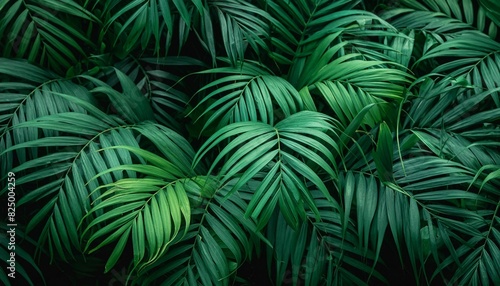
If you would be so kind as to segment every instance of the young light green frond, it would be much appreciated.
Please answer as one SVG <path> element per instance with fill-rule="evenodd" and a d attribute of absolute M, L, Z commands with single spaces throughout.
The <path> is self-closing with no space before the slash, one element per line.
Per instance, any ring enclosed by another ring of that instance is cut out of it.
<path fill-rule="evenodd" d="M 122 257 L 125 241 L 132 241 L 135 255 L 133 262 L 134 268 L 140 269 L 154 262 L 165 253 L 173 239 L 177 236 L 181 228 L 188 228 L 190 223 L 190 206 L 183 179 L 172 180 L 174 181 L 142 179 L 136 178 L 119 180 L 109 185 L 109 189 L 103 192 L 98 201 L 89 211 L 86 217 L 95 217 L 84 230 L 83 234 L 88 236 L 86 247 L 87 251 L 93 252 L 114 241 L 121 237 L 116 244 L 115 250 L 109 258 L 105 271 L 112 269 L 118 258 Z M 121 165 L 121 169 L 132 171 L 156 177 L 155 172 L 150 172 L 151 166 L 141 164 L 136 167 Z M 95 216 L 97 211 L 105 211 L 99 217 Z M 161 173 L 157 172 L 158 179 L 162 177 Z M 118 216 L 123 217 L 115 221 Z"/>
<path fill-rule="evenodd" d="M 226 197 L 234 182 L 234 180 L 214 194 L 210 201 L 196 209 L 193 213 L 196 223 L 191 224 L 184 237 L 179 235 L 172 241 L 176 247 L 168 250 L 165 255 L 156 262 L 147 266 L 134 283 L 150 283 L 159 279 L 163 281 L 162 285 L 195 284 L 199 282 L 205 285 L 229 285 L 239 265 L 248 258 L 256 242 L 256 236 L 261 235 L 257 232 L 255 221 L 243 217 L 247 202 L 238 196 Z M 202 185 L 200 191 L 204 192 Z M 169 264 L 166 268 L 165 263 Z"/>

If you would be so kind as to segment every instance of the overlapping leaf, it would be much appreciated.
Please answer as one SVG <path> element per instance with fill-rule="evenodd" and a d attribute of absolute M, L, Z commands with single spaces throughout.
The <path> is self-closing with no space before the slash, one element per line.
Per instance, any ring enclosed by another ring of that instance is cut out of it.
<path fill-rule="evenodd" d="M 497 89 L 500 85 L 499 81 L 500 75 L 500 43 L 478 33 L 467 33 L 450 40 L 428 51 L 419 61 L 423 61 L 429 59 L 448 57 L 454 58 L 460 54 L 460 58 L 450 61 L 435 68 L 432 73 L 446 73 L 456 84 L 473 89 L 467 94 L 470 98 L 473 94 L 489 91 L 497 108 L 500 107 L 500 101 Z"/>
<path fill-rule="evenodd" d="M 357 233 L 348 216 L 343 220 L 343 214 L 339 213 L 337 205 L 329 201 L 318 191 L 313 191 L 314 200 L 320 210 L 322 221 L 315 221 L 313 212 L 308 213 L 308 220 L 304 221 L 298 230 L 292 230 L 281 214 L 276 213 L 268 224 L 267 235 L 274 248 L 268 248 L 268 263 L 274 260 L 283 261 L 269 270 L 275 271 L 276 279 L 279 283 L 291 283 L 295 285 L 301 280 L 307 285 L 337 284 L 341 281 L 354 283 L 358 285 L 364 285 L 369 276 L 373 275 L 380 281 L 386 280 L 369 264 L 375 259 L 375 253 L 368 248 L 362 247 L 362 243 L 357 242 L 365 235 Z M 364 276 L 351 275 L 353 271 L 360 271 Z M 373 195 L 377 196 L 377 189 L 367 189 Z M 382 229 L 378 228 L 379 232 L 383 237 L 385 225 Z M 385 209 L 381 208 L 381 212 L 385 217 Z M 366 221 L 364 217 L 359 219 L 359 222 Z M 361 261 L 355 257 L 364 257 Z M 368 238 L 366 233 L 366 243 Z M 382 245 L 380 240 L 378 245 Z"/>
<path fill-rule="evenodd" d="M 257 227 L 253 219 L 245 218 L 244 213 L 248 204 L 247 200 L 243 196 L 235 195 L 225 198 L 236 182 L 235 180 L 220 188 L 216 184 L 215 177 L 197 177 L 192 183 L 192 191 L 190 198 L 201 196 L 208 199 L 207 202 L 193 208 L 193 215 L 194 221 L 186 231 L 186 235 L 176 237 L 173 243 L 175 247 L 171 248 L 166 254 L 155 263 L 144 270 L 154 274 L 141 277 L 141 279 L 133 282 L 139 284 L 144 283 L 148 284 L 161 279 L 164 285 L 193 284 L 201 283 L 205 285 L 230 285 L 233 275 L 241 263 L 250 256 L 258 237 L 263 238 L 257 231 Z M 252 191 L 246 187 L 244 192 Z"/>
<path fill-rule="evenodd" d="M 402 8 L 390 10 L 385 13 L 383 18 L 388 19 L 388 18 L 395 17 L 391 22 L 394 26 L 398 27 L 423 30 L 447 36 L 462 32 L 465 30 L 479 30 L 494 39 L 497 34 L 499 23 L 492 9 L 495 5 L 492 1 L 483 1 L 463 0 L 457 1 L 435 0 L 426 0 L 422 1 L 410 0 L 405 0 L 401 2 Z M 437 39 L 440 37 L 436 35 Z"/>
<path fill-rule="evenodd" d="M 39 118 L 20 124 L 15 128 L 41 128 L 64 132 L 72 132 L 89 135 L 90 139 L 73 136 L 46 137 L 17 144 L 5 151 L 8 152 L 21 148 L 35 149 L 45 147 L 53 148 L 53 154 L 41 155 L 12 169 L 12 171 L 26 174 L 17 181 L 19 185 L 40 181 L 45 182 L 24 195 L 19 201 L 18 205 L 30 204 L 44 202 L 45 206 L 33 214 L 32 218 L 27 227 L 28 232 L 42 225 L 41 233 L 38 244 L 42 246 L 48 243 L 52 259 L 56 255 L 64 260 L 68 260 L 74 257 L 76 251 L 80 251 L 79 233 L 77 227 L 85 214 L 90 208 L 89 194 L 99 185 L 95 180 L 86 186 L 86 182 L 99 172 L 132 161 L 131 155 L 125 153 L 112 152 L 98 153 L 98 148 L 103 146 L 137 144 L 133 137 L 133 133 L 125 129 L 114 129 L 88 115 L 75 113 L 71 115 L 62 113 Z M 109 183 L 126 175 L 121 172 L 117 172 L 102 178 L 102 183 Z M 129 172 L 126 176 L 136 176 Z"/>
<path fill-rule="evenodd" d="M 148 120 L 153 120 L 153 114 L 148 100 L 141 92 L 135 83 L 125 74 L 121 71 L 115 68 L 114 71 L 119 82 L 123 92 L 119 92 L 117 88 L 113 87 L 97 78 L 86 75 L 80 75 L 80 77 L 92 82 L 96 87 L 90 91 L 96 93 L 102 93 L 107 95 L 117 112 L 121 116 L 127 121 L 131 123 L 139 123 Z"/>
<path fill-rule="evenodd" d="M 1 225 L 2 233 L 0 236 L 0 242 L 2 243 L 2 247 L 0 247 L 0 253 L 6 260 L 4 266 L 0 271 L 0 281 L 7 286 L 13 285 L 13 281 L 18 281 L 22 279 L 31 285 L 34 285 L 33 280 L 38 281 L 34 278 L 43 278 L 42 272 L 30 253 L 25 246 L 28 243 L 32 245 L 36 245 L 36 242 L 27 236 L 25 232 L 18 228 L 14 228 L 14 230 L 6 225 Z M 11 243 L 12 232 L 15 236 L 14 237 L 18 239 L 16 244 Z M 7 260 L 12 260 L 11 257 L 15 260 L 15 267 L 12 271 L 12 264 Z M 15 257 L 11 255 L 15 253 Z"/>
<path fill-rule="evenodd" d="M 268 49 L 264 39 L 268 38 L 270 30 L 267 23 L 271 16 L 247 1 L 235 0 L 229 1 L 214 1 L 210 2 L 210 9 L 213 9 L 216 14 L 219 21 L 223 44 L 228 57 L 233 65 L 237 65 L 237 63 L 243 61 L 246 49 L 248 45 L 258 54 L 261 49 L 266 50 Z M 215 34 L 212 33 L 206 37 L 211 37 Z M 215 54 L 213 51 L 211 54 Z"/>
<path fill-rule="evenodd" d="M 77 63 L 79 57 L 87 54 L 81 47 L 85 45 L 94 48 L 94 44 L 84 34 L 81 23 L 69 19 L 78 19 L 87 23 L 98 22 L 97 18 L 81 6 L 77 2 L 70 0 L 56 1 L 52 0 L 46 1 L 32 1 L 28 2 L 20 0 L 21 1 L 8 1 L 6 5 L 2 6 L 0 12 L 0 38 L 4 44 L 2 55 L 6 57 L 15 57 L 27 59 L 32 63 L 39 62 L 62 74 L 71 66 Z M 49 12 L 50 8 L 54 12 Z"/>
<path fill-rule="evenodd" d="M 250 180 L 260 171 L 268 171 L 255 192 L 245 214 L 253 218 L 258 218 L 260 227 L 264 226 L 278 203 L 283 214 L 292 227 L 297 228 L 305 213 L 305 206 L 313 209 L 317 215 L 317 210 L 307 186 L 302 178 L 306 179 L 317 187 L 328 197 L 330 196 L 321 178 L 311 168 L 315 166 L 333 178 L 337 175 L 333 169 L 335 156 L 339 153 L 339 148 L 331 136 L 336 132 L 335 123 L 331 118 L 319 113 L 307 111 L 303 111 L 290 116 L 278 123 L 274 127 L 264 123 L 250 122 L 233 123 L 215 133 L 202 147 L 198 153 L 195 164 L 211 149 L 227 139 L 232 139 L 213 162 L 212 171 L 222 159 L 226 159 L 220 170 L 221 184 L 235 178 L 239 178 L 238 182 L 234 188 L 236 190 Z"/>
<path fill-rule="evenodd" d="M 0 150 L 2 154 L 0 158 L 1 165 L 0 176 L 4 177 L 13 167 L 13 156 L 16 156 L 19 163 L 23 163 L 30 159 L 35 159 L 38 155 L 38 149 L 18 149 L 13 152 L 3 152 L 18 144 L 48 136 L 54 136 L 58 134 L 55 130 L 46 130 L 41 133 L 35 128 L 31 127 L 13 130 L 12 127 L 42 117 L 67 112 L 78 112 L 85 115 L 87 110 L 74 102 L 86 102 L 90 107 L 95 101 L 91 94 L 84 88 L 69 81 L 60 79 L 52 73 L 39 68 L 25 62 L 6 59 L 1 58 L 0 63 L 0 74 L 7 79 L 0 84 L 1 97 L 0 102 Z M 57 94 L 62 94 L 73 100 L 66 100 Z M 21 69 L 24 73 L 18 73 Z"/>
<path fill-rule="evenodd" d="M 230 123 L 246 121 L 259 121 L 265 123 L 273 124 L 278 119 L 276 108 L 279 107 L 281 113 L 286 117 L 303 109 L 303 102 L 298 92 L 291 84 L 281 77 L 269 74 L 251 63 L 243 63 L 241 68 L 221 68 L 203 72 L 204 73 L 229 73 L 229 75 L 214 81 L 203 87 L 199 92 L 203 92 L 218 87 L 203 98 L 195 108 L 205 108 L 198 119 L 208 117 L 204 125 L 204 129 L 213 124 L 220 126 L 224 126 Z"/>

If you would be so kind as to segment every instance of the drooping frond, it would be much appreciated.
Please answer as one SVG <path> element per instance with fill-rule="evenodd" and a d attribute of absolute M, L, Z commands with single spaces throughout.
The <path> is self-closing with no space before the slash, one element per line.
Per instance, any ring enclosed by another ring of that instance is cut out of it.
<path fill-rule="evenodd" d="M 0 37 L 3 57 L 28 59 L 32 63 L 38 62 L 64 75 L 71 66 L 76 65 L 81 57 L 86 57 L 87 53 L 82 47 L 89 47 L 89 49 L 96 49 L 95 44 L 85 35 L 88 31 L 81 28 L 99 23 L 99 19 L 75 1 L 70 0 L 56 1 L 52 0 L 46 1 L 27 1 L 2 1 L 7 3 L 0 6 Z"/>
<path fill-rule="evenodd" d="M 223 186 L 217 184 L 215 177 L 196 177 L 189 181 L 190 199 L 196 202 L 192 207 L 193 220 L 189 227 L 185 229 L 185 234 L 179 235 L 172 241 L 173 246 L 166 254 L 156 262 L 145 268 L 142 274 L 133 283 L 148 284 L 161 279 L 163 285 L 174 285 L 187 284 L 192 285 L 200 283 L 204 285 L 230 285 L 239 265 L 249 257 L 259 239 L 265 239 L 257 230 L 256 222 L 250 218 L 246 218 L 244 214 L 248 204 L 247 198 L 239 195 L 227 196 L 229 192 L 237 181 L 234 180 Z M 241 190 L 250 191 L 247 186 L 243 186 Z M 169 266 L 165 267 L 166 262 Z"/>

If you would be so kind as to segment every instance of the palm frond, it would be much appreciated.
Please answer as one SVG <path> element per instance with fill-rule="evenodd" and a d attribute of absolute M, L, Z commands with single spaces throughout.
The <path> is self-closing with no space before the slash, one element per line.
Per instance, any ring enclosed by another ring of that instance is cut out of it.
<path fill-rule="evenodd" d="M 16 125 L 45 116 L 67 112 L 77 112 L 85 114 L 86 110 L 74 102 L 62 99 L 54 93 L 71 94 L 70 98 L 74 98 L 91 104 L 95 102 L 88 90 L 69 81 L 61 79 L 54 74 L 34 66 L 24 61 L 11 60 L 1 58 L 0 63 L 0 74 L 7 80 L 0 82 L 0 88 L 2 95 L 0 102 L 0 148 L 2 155 L 0 155 L 2 167 L 0 177 L 5 177 L 8 171 L 12 169 L 14 161 L 12 156 L 16 155 L 18 164 L 24 163 L 29 159 L 37 159 L 38 149 L 17 149 L 14 153 L 4 151 L 16 145 L 47 136 L 56 136 L 57 132 L 50 130 L 40 132 L 35 128 L 11 129 Z M 25 71 L 20 75 L 19 70 Z"/>
<path fill-rule="evenodd" d="M 180 37 L 179 42 L 181 47 L 188 37 L 188 33 L 181 33 L 180 31 L 189 31 L 190 29 L 193 16 L 193 4 L 188 1 L 179 1 L 175 0 L 171 1 L 126 1 L 125 3 L 116 1 L 106 1 L 101 10 L 94 9 L 104 18 L 104 28 L 99 36 L 99 41 L 106 41 L 106 37 L 110 37 L 112 46 L 119 47 L 118 54 L 124 56 L 130 53 L 137 48 L 145 49 L 151 45 L 153 48 L 153 54 L 158 55 L 162 52 L 166 54 L 172 44 L 174 32 L 177 27 Z M 178 28 L 174 23 L 179 20 Z"/>
<path fill-rule="evenodd" d="M 300 281 L 307 285 L 355 283 L 359 285 L 364 285 L 369 276 L 373 276 L 381 281 L 385 281 L 382 275 L 368 264 L 372 261 L 376 260 L 374 252 L 369 248 L 362 247 L 360 241 L 364 235 L 357 233 L 347 215 L 343 220 L 343 214 L 339 213 L 337 206 L 329 201 L 318 191 L 312 191 L 314 199 L 320 210 L 321 221 L 316 221 L 312 212 L 308 212 L 308 217 L 298 230 L 293 230 L 280 213 L 275 213 L 268 225 L 267 236 L 274 248 L 268 248 L 268 262 L 275 260 L 283 262 L 276 265 L 274 270 L 276 276 L 275 281 L 297 285 Z M 383 237 L 385 226 L 378 228 Z M 371 193 L 377 196 L 376 190 L 370 189 Z M 381 213 L 385 216 L 385 209 L 381 209 Z M 361 205 L 358 211 L 364 210 Z M 379 248 L 382 240 L 378 240 Z M 360 223 L 365 218 L 359 218 Z M 365 240 L 368 242 L 368 232 Z M 371 206 L 377 204 L 375 200 Z M 358 259 L 363 256 L 363 260 Z M 352 274 L 358 272 L 356 276 Z"/>
<path fill-rule="evenodd" d="M 293 228 L 297 228 L 305 213 L 304 205 L 311 208 L 318 213 L 307 187 L 300 178 L 301 175 L 321 190 L 327 197 L 331 197 L 322 180 L 310 167 L 316 165 L 333 178 L 337 176 L 332 167 L 334 163 L 334 157 L 339 153 L 339 148 L 333 139 L 326 133 L 335 132 L 335 122 L 330 118 L 322 114 L 309 111 L 303 111 L 290 116 L 274 126 L 256 122 L 248 122 L 234 123 L 222 128 L 206 141 L 197 154 L 194 165 L 211 149 L 227 139 L 233 138 L 221 152 L 214 161 L 211 168 L 212 171 L 223 158 L 227 158 L 219 173 L 222 185 L 235 177 L 240 178 L 232 190 L 237 190 L 260 172 L 266 169 L 267 173 L 256 190 L 246 211 L 246 215 L 258 220 L 260 227 L 264 226 L 269 219 L 275 206 L 279 203 L 281 211 Z M 305 162 L 300 158 L 311 158 Z M 238 152 L 233 151 L 237 148 Z"/>
<path fill-rule="evenodd" d="M 340 40 L 342 32 L 338 32 L 324 38 L 315 48 L 311 55 L 291 67 L 289 78 L 290 82 L 298 87 L 308 109 L 317 110 L 313 98 L 322 97 L 339 120 L 346 126 L 367 106 L 374 105 L 364 120 L 364 124 L 372 127 L 381 122 L 385 116 L 391 113 L 391 101 L 400 101 L 403 95 L 404 85 L 410 81 L 411 76 L 401 69 L 389 66 L 382 61 L 356 59 L 359 54 L 355 53 L 343 55 L 343 49 L 349 42 Z"/>
<path fill-rule="evenodd" d="M 287 117 L 303 109 L 303 102 L 298 92 L 291 84 L 281 77 L 266 73 L 258 67 L 254 67 L 251 63 L 243 63 L 241 68 L 219 68 L 201 72 L 202 74 L 219 73 L 225 73 L 229 75 L 216 80 L 201 88 L 198 93 L 211 91 L 196 105 L 195 109 L 203 108 L 203 112 L 199 115 L 198 119 L 208 117 L 204 125 L 203 130 L 212 124 L 217 124 L 217 126 L 224 126 L 231 123 L 246 121 L 258 121 L 272 125 L 283 116 Z M 278 107 L 282 116 L 275 114 Z"/>
<path fill-rule="evenodd" d="M 428 0 L 421 1 L 411 0 L 400 1 L 402 8 L 390 10 L 382 16 L 384 19 L 395 18 L 391 22 L 394 26 L 420 30 L 428 32 L 442 35 L 446 38 L 451 37 L 455 34 L 470 30 L 478 30 L 489 35 L 492 39 L 496 39 L 499 24 L 492 9 L 496 5 L 491 1 L 476 1 L 470 0 L 450 1 L 440 0 L 436 1 Z M 434 35 L 438 38 L 440 36 Z"/>
<path fill-rule="evenodd" d="M 42 246 L 48 243 L 50 251 L 50 256 L 54 259 L 55 254 L 63 260 L 71 259 L 80 250 L 79 234 L 77 227 L 85 214 L 90 208 L 89 194 L 99 185 L 94 181 L 87 185 L 85 183 L 99 172 L 132 161 L 131 156 L 122 152 L 107 152 L 101 155 L 96 152 L 100 146 L 131 144 L 128 142 L 135 142 L 133 135 L 130 131 L 107 127 L 105 134 L 99 134 L 104 130 L 88 128 L 94 121 L 86 120 L 81 116 L 67 116 L 63 114 L 39 118 L 39 120 L 27 122 L 15 128 L 35 127 L 67 132 L 71 130 L 76 133 L 89 135 L 91 140 L 73 136 L 46 137 L 16 145 L 6 150 L 5 153 L 20 148 L 31 148 L 52 147 L 53 154 L 41 156 L 18 166 L 11 171 L 25 174 L 17 184 L 22 185 L 35 181 L 53 179 L 26 194 L 19 200 L 18 205 L 31 204 L 42 201 L 46 203 L 45 207 L 36 212 L 27 227 L 28 232 L 42 227 L 38 245 Z M 125 174 L 118 172 L 113 172 L 113 178 L 109 175 L 101 180 L 105 183 L 122 178 Z M 135 176 L 130 171 L 127 176 Z M 90 197 L 96 198 L 96 193 Z M 77 122 L 81 122 L 78 126 Z"/>
<path fill-rule="evenodd" d="M 484 221 L 476 222 L 475 226 L 485 230 L 481 233 L 481 237 L 475 236 L 464 242 L 464 244 L 456 250 L 458 258 L 462 258 L 460 265 L 451 279 L 450 283 L 485 285 L 494 284 L 500 280 L 500 271 L 498 265 L 499 260 L 498 258 L 500 241 L 498 231 L 496 226 L 498 223 L 498 213 L 499 207 L 497 203 L 495 211 L 484 214 Z M 451 256 L 444 260 L 440 267 L 436 270 L 435 275 L 445 267 L 456 261 L 452 255 Z"/>
<path fill-rule="evenodd" d="M 2 229 L 2 233 L 0 236 L 0 241 L 2 245 L 0 248 L 0 254 L 6 259 L 3 261 L 6 265 L 0 270 L 0 281 L 7 286 L 13 285 L 11 281 L 19 281 L 21 277 L 30 285 L 35 285 L 33 281 L 36 278 L 41 278 L 43 282 L 43 276 L 42 272 L 28 250 L 25 249 L 26 242 L 33 245 L 37 244 L 23 231 L 17 227 L 13 230 L 3 223 L 0 227 Z M 13 234 L 16 240 L 15 243 L 11 243 L 11 238 Z M 17 271 L 21 276 L 17 275 Z M 10 261 L 14 262 L 12 265 Z"/>
<path fill-rule="evenodd" d="M 480 34 L 474 33 L 467 33 L 448 41 L 431 49 L 420 58 L 419 62 L 429 59 L 445 57 L 455 57 L 459 54 L 460 58 L 441 65 L 435 68 L 432 72 L 438 74 L 446 73 L 449 77 L 448 80 L 455 80 L 457 84 L 468 87 L 474 87 L 468 94 L 468 97 L 487 90 L 491 91 L 493 100 L 497 108 L 500 107 L 500 100 L 496 88 L 500 87 L 498 79 L 500 75 L 500 58 L 499 54 L 500 48 L 500 44 Z"/>
<path fill-rule="evenodd" d="M 62 74 L 78 62 L 80 57 L 87 55 L 82 48 L 83 45 L 95 50 L 95 45 L 86 37 L 81 25 L 76 19 L 89 23 L 98 23 L 99 21 L 96 17 L 74 1 L 70 0 L 58 1 L 51 0 L 49 1 L 9 1 L 0 11 L 0 38 L 3 44 L 3 57 L 28 59 L 32 63 L 39 62 Z M 53 9 L 53 14 L 48 10 Z"/>
<path fill-rule="evenodd" d="M 357 5 L 360 1 L 345 0 L 332 2 L 328 1 L 306 1 L 291 2 L 275 1 L 265 1 L 262 6 L 272 17 L 270 25 L 275 32 L 270 39 L 272 46 L 270 57 L 278 63 L 288 65 L 300 60 L 299 59 L 309 53 L 312 46 L 319 40 L 328 35 L 341 30 L 365 15 L 373 15 L 359 11 L 348 10 Z"/>
<path fill-rule="evenodd" d="M 265 239 L 257 230 L 257 227 L 253 219 L 245 218 L 244 213 L 248 204 L 247 200 L 241 195 L 226 196 L 237 181 L 233 180 L 220 188 L 216 183 L 215 177 L 198 177 L 190 180 L 190 199 L 204 198 L 205 202 L 198 203 L 193 209 L 193 222 L 186 231 L 186 235 L 176 237 L 173 243 L 175 247 L 167 251 L 165 256 L 161 258 L 155 263 L 145 268 L 141 276 L 134 283 L 140 284 L 153 282 L 162 279 L 164 285 L 193 284 L 202 283 L 206 285 L 229 285 L 239 266 L 249 257 L 254 246 L 258 242 L 257 238 Z M 168 267 L 163 266 L 167 263 Z"/>
<path fill-rule="evenodd" d="M 91 253 L 116 240 L 118 241 L 105 266 L 105 272 L 111 270 L 121 256 L 127 241 L 132 239 L 134 251 L 134 268 L 140 269 L 153 262 L 163 255 L 182 227 L 187 229 L 190 223 L 191 211 L 186 189 L 193 173 L 190 166 L 194 152 L 185 147 L 189 145 L 183 138 L 170 130 L 149 124 L 142 124 L 133 128 L 151 141 L 161 151 L 166 159 L 142 149 L 121 144 L 114 147 L 104 146 L 104 153 L 114 150 L 134 154 L 150 163 L 146 165 L 125 163 L 103 169 L 90 180 L 125 171 L 132 174 L 137 173 L 144 174 L 146 178 L 125 178 L 115 177 L 115 180 L 95 189 L 107 188 L 102 194 L 93 198 L 93 206 L 85 216 L 91 218 L 82 235 L 88 237 L 85 242 L 87 251 Z M 98 245 L 90 249 L 94 241 L 101 241 Z"/>
<path fill-rule="evenodd" d="M 224 48 L 231 63 L 235 65 L 243 60 L 248 45 L 251 49 L 259 55 L 259 49 L 268 49 L 265 39 L 269 37 L 270 29 L 267 22 L 271 17 L 266 12 L 258 8 L 251 3 L 239 0 L 233 0 L 231 1 L 214 1 L 209 3 L 209 10 L 213 9 L 217 16 L 221 31 Z M 216 53 L 211 52 L 212 55 Z"/>

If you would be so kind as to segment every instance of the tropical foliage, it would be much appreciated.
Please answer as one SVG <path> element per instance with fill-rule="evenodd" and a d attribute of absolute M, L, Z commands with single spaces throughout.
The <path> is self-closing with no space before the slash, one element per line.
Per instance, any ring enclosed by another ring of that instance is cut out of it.
<path fill-rule="evenodd" d="M 500 6 L 496 0 L 430 0 L 372 1 L 350 0 L 219 0 L 100 0 L 0 0 L 0 179 L 6 183 L 9 171 L 16 174 L 17 282 L 22 278 L 31 284 L 51 283 L 55 273 L 59 282 L 82 285 L 84 277 L 110 279 L 124 271 L 124 284 L 219 285 L 254 283 L 248 272 L 265 260 L 268 280 L 275 284 L 328 285 L 396 284 L 402 275 L 418 284 L 494 285 L 500 283 L 500 27 Z M 2 226 L 0 254 L 4 263 L 8 255 L 6 229 Z M 6 285 L 14 284 L 2 265 L 0 279 Z M 6 199 L 8 189 L 2 182 L 0 193 Z"/>

